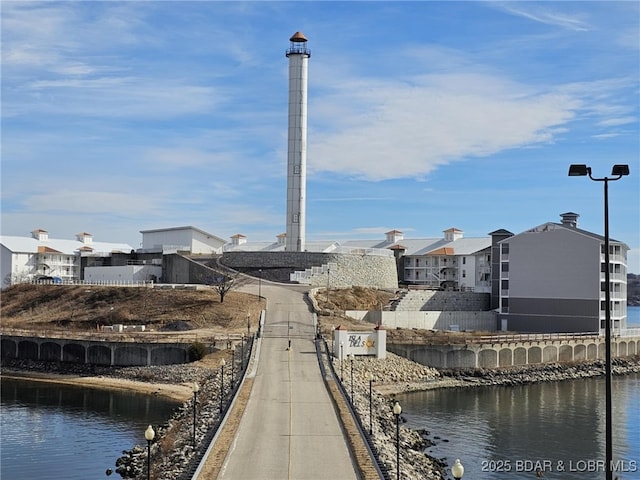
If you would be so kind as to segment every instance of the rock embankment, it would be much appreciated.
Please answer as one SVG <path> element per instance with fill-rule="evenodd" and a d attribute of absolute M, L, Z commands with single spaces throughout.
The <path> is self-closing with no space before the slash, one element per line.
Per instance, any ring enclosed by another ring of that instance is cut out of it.
<path fill-rule="evenodd" d="M 365 431 L 371 426 L 373 433 L 371 437 L 382 464 L 393 479 L 396 473 L 396 419 L 392 412 L 395 393 L 442 388 L 465 388 L 496 385 L 512 386 L 539 382 L 581 378 L 604 375 L 604 361 L 575 364 L 547 364 L 499 369 L 479 369 L 440 371 L 389 353 L 384 361 L 365 356 L 341 362 L 332 358 L 335 371 L 348 397 L 353 396 L 353 401 Z M 62 374 L 132 380 L 154 384 L 199 384 L 196 432 L 196 450 L 193 446 L 193 398 L 182 404 L 165 424 L 155 426 L 156 438 L 152 445 L 153 471 L 162 473 L 163 480 L 177 480 L 181 477 L 200 448 L 206 448 L 206 437 L 220 419 L 221 369 L 192 364 L 143 367 L 110 368 L 80 365 L 25 361 L 3 363 L 2 374 L 13 371 Z M 446 464 L 423 453 L 431 441 L 420 433 L 404 427 L 401 414 L 400 419 L 400 466 L 402 478 L 419 478 L 429 480 L 446 478 Z M 146 467 L 146 446 L 135 446 L 117 460 L 117 472 L 123 478 L 141 477 Z M 612 360 L 612 370 L 615 375 L 640 372 L 640 356 Z M 229 369 L 225 369 L 224 390 L 223 396 L 227 398 L 230 393 L 231 378 Z M 371 417 L 369 413 L 369 373 L 374 377 L 371 402 Z"/>
<path fill-rule="evenodd" d="M 396 474 L 396 421 L 392 411 L 395 394 L 439 388 L 468 388 L 482 386 L 511 386 L 598 376 L 603 375 L 605 370 L 604 361 L 570 364 L 547 364 L 523 366 L 504 369 L 476 369 L 441 371 L 421 365 L 388 352 L 385 360 L 368 357 L 359 357 L 341 362 L 334 358 L 333 363 L 337 376 L 342 379 L 342 384 L 347 396 L 351 397 L 353 391 L 353 403 L 360 417 L 365 431 L 372 424 L 372 440 L 379 453 L 381 461 L 394 479 Z M 400 467 L 403 478 L 441 479 L 446 478 L 445 471 L 447 466 L 440 460 L 428 456 L 423 451 L 432 444 L 430 439 L 413 430 L 400 426 Z M 614 375 L 640 373 L 640 356 L 612 359 L 612 371 Z M 369 413 L 369 374 L 374 376 L 372 394 L 371 417 Z"/>

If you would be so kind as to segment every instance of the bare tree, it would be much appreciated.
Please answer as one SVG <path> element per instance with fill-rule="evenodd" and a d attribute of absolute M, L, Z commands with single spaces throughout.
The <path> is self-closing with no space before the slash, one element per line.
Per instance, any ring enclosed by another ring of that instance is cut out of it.
<path fill-rule="evenodd" d="M 225 295 L 230 291 L 241 286 L 247 282 L 246 278 L 241 276 L 238 272 L 229 271 L 227 272 L 215 271 L 210 275 L 206 276 L 205 283 L 212 286 L 216 292 L 220 295 L 220 302 L 223 303 Z"/>

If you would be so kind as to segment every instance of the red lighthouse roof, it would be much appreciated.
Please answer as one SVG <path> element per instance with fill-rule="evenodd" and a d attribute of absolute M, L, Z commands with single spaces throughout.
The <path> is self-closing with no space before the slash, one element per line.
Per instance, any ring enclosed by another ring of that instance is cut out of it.
<path fill-rule="evenodd" d="M 290 42 L 295 42 L 297 43 L 302 42 L 306 42 L 308 41 L 304 34 L 302 32 L 298 31 L 299 32 L 294 33 L 292 37 L 290 38 Z"/>

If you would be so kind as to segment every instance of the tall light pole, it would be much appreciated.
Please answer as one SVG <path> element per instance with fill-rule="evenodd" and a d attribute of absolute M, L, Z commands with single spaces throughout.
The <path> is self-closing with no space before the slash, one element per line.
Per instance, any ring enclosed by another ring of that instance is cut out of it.
<path fill-rule="evenodd" d="M 192 386 L 193 394 L 193 446 L 195 450 L 196 444 L 196 422 L 197 398 L 197 394 L 200 388 L 197 382 L 194 382 Z"/>
<path fill-rule="evenodd" d="M 349 354 L 351 369 L 351 401 L 353 405 L 354 403 L 354 392 L 353 373 L 354 359 L 354 355 L 355 354 L 351 353 Z"/>
<path fill-rule="evenodd" d="M 147 442 L 148 449 L 147 456 L 147 480 L 150 480 L 150 468 L 151 462 L 150 464 L 151 452 L 151 443 L 155 437 L 155 433 L 151 425 L 149 425 L 145 431 L 144 435 Z"/>
<path fill-rule="evenodd" d="M 262 272 L 262 269 L 259 269 L 259 296 L 258 301 L 260 301 L 262 299 L 261 290 Z"/>
<path fill-rule="evenodd" d="M 371 435 L 373 434 L 372 421 L 372 385 L 375 379 L 374 374 L 370 371 L 368 376 L 369 384 L 369 411 L 370 423 L 369 434 Z"/>
<path fill-rule="evenodd" d="M 344 347 L 344 343 L 342 340 L 340 343 L 340 359 L 341 377 L 341 381 L 344 381 L 343 368 L 344 353 L 343 352 Z"/>
<path fill-rule="evenodd" d="M 629 175 L 629 166 L 620 164 L 613 165 L 611 177 L 594 178 L 590 167 L 584 164 L 571 164 L 568 176 L 589 176 L 590 180 L 604 182 L 604 250 L 605 272 L 605 431 L 605 463 L 606 480 L 613 480 L 612 463 L 613 459 L 612 420 L 612 386 L 611 351 L 611 329 L 610 268 L 608 194 L 608 182 L 618 180 L 624 176 Z"/>
<path fill-rule="evenodd" d="M 400 478 L 400 452 L 399 429 L 399 425 L 400 415 L 402 411 L 400 404 L 396 401 L 393 407 L 393 413 L 396 418 L 396 460 L 397 480 L 401 479 Z"/>
<path fill-rule="evenodd" d="M 329 305 L 330 285 L 330 268 L 327 268 L 327 282 L 326 295 L 327 309 L 329 308 L 328 303 Z"/>
<path fill-rule="evenodd" d="M 223 404 L 224 384 L 224 369 L 226 362 L 224 358 L 223 357 L 220 361 L 221 371 L 221 377 L 220 398 L 220 414 L 222 414 L 223 410 Z"/>

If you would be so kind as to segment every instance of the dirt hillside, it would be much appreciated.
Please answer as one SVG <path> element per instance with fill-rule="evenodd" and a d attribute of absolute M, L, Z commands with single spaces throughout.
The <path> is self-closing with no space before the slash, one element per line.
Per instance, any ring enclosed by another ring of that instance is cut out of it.
<path fill-rule="evenodd" d="M 0 318 L 3 327 L 79 330 L 94 330 L 100 325 L 123 324 L 147 325 L 148 329 L 159 330 L 182 323 L 186 324 L 191 328 L 204 328 L 219 327 L 232 332 L 246 329 L 248 313 L 254 320 L 266 303 L 253 295 L 232 291 L 228 293 L 222 304 L 218 294 L 211 289 L 190 290 L 178 289 L 163 289 L 140 287 L 122 287 L 20 284 L 2 291 L 1 298 Z"/>

